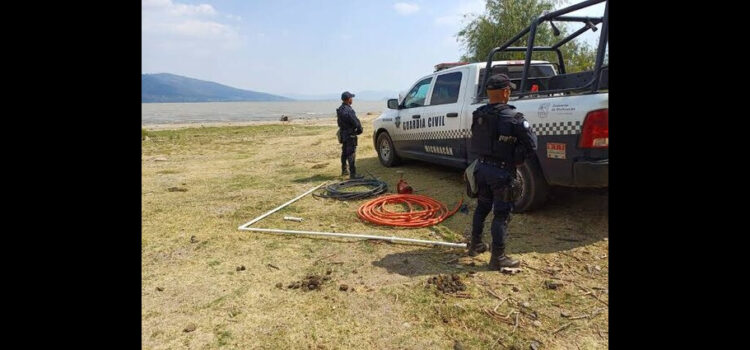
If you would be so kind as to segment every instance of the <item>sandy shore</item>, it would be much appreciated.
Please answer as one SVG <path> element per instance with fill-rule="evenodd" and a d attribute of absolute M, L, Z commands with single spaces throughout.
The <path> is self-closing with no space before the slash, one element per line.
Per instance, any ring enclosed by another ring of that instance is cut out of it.
<path fill-rule="evenodd" d="M 332 116 L 315 118 L 307 117 L 290 117 L 290 121 L 286 122 L 282 122 L 278 120 L 237 121 L 233 122 L 215 121 L 217 122 L 180 123 L 152 124 L 142 124 L 142 128 L 149 131 L 166 130 L 173 130 L 189 128 L 208 127 L 241 126 L 261 125 L 276 124 L 281 123 L 295 125 L 312 125 L 321 126 L 336 125 L 336 119 L 335 115 L 330 115 Z M 357 114 L 361 120 L 365 117 L 370 120 L 375 118 L 381 112 L 371 111 Z"/>

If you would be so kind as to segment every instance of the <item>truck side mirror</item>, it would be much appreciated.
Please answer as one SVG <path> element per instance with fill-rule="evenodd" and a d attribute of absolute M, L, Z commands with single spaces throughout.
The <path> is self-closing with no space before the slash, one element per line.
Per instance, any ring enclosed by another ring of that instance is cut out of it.
<path fill-rule="evenodd" d="M 387 103 L 387 107 L 390 109 L 398 109 L 398 99 L 388 99 Z"/>

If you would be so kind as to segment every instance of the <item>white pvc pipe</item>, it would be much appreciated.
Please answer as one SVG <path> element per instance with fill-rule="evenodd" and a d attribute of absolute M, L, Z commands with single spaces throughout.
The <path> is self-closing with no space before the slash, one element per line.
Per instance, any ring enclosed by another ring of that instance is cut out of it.
<path fill-rule="evenodd" d="M 257 228 L 250 228 L 249 226 L 257 222 L 296 201 L 317 189 L 325 184 L 324 182 L 299 196 L 260 216 L 238 227 L 239 230 L 264 232 L 273 233 L 303 234 L 323 236 L 370 239 L 383 240 L 394 242 L 399 242 L 418 243 L 444 246 L 460 248 L 465 248 L 468 246 L 464 243 L 452 243 L 448 242 L 403 238 L 392 236 L 391 237 L 372 235 L 344 233 L 309 231 L 286 230 Z"/>
<path fill-rule="evenodd" d="M 242 230 L 256 222 L 257 222 L 266 217 L 272 214 L 288 205 L 298 200 L 308 194 L 312 192 L 325 184 L 324 182 L 295 198 L 264 214 L 240 226 L 238 229 Z"/>
<path fill-rule="evenodd" d="M 466 248 L 466 243 L 453 243 L 438 241 L 433 241 L 407 238 L 403 238 L 392 236 L 391 237 L 372 235 L 361 234 L 339 233 L 326 232 L 308 231 L 284 230 L 275 229 L 253 228 L 241 228 L 241 230 L 275 233 L 307 234 L 309 235 L 330 236 L 335 237 L 358 238 L 369 239 L 384 240 L 394 242 L 405 242 L 438 245 L 460 248 Z"/>

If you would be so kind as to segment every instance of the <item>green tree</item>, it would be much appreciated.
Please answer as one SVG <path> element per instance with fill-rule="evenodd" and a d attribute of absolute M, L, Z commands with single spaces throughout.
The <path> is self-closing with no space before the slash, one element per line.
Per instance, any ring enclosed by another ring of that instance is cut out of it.
<path fill-rule="evenodd" d="M 456 35 L 458 40 L 463 46 L 465 51 L 460 60 L 472 62 L 486 62 L 487 56 L 492 49 L 502 44 L 531 24 L 533 20 L 541 15 L 546 11 L 552 11 L 559 5 L 563 4 L 565 0 L 487 0 L 485 7 L 485 12 L 472 20 Z M 564 58 L 567 73 L 593 69 L 596 57 L 596 48 L 591 47 L 577 38 L 560 47 Z M 571 33 L 564 23 L 556 22 L 555 25 L 562 33 L 556 37 L 548 21 L 538 26 L 535 38 L 535 45 L 552 45 Z M 521 52 L 495 54 L 494 60 L 523 59 L 525 54 Z M 549 52 L 535 52 L 532 58 L 554 62 L 558 61 L 556 54 Z M 528 34 L 516 42 L 512 46 L 526 46 L 528 42 Z"/>

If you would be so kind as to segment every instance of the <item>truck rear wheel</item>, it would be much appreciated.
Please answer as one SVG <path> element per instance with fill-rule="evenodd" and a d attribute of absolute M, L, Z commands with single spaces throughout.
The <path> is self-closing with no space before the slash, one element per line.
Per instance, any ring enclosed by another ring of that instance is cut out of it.
<path fill-rule="evenodd" d="M 376 144 L 377 148 L 378 157 L 382 165 L 386 167 L 391 167 L 399 164 L 401 159 L 396 155 L 395 148 L 391 139 L 387 132 L 383 132 L 378 135 Z"/>
<path fill-rule="evenodd" d="M 549 187 L 541 171 L 540 167 L 535 159 L 530 159 L 525 162 L 523 166 L 517 168 L 517 173 L 516 177 L 513 181 L 513 186 L 515 190 L 520 190 L 521 194 L 514 204 L 514 212 L 519 213 L 529 211 L 539 207 L 546 201 Z"/>

